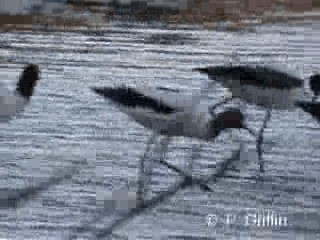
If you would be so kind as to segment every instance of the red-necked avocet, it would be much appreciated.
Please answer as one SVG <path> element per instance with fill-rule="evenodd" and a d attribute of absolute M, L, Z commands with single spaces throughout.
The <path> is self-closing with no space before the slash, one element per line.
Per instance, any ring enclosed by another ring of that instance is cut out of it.
<path fill-rule="evenodd" d="M 117 104 L 120 110 L 130 116 L 136 121 L 145 127 L 150 129 L 156 132 L 160 135 L 165 135 L 170 137 L 177 136 L 182 136 L 202 139 L 209 141 L 219 135 L 221 131 L 227 128 L 244 128 L 254 135 L 255 133 L 244 124 L 244 117 L 240 110 L 235 108 L 230 108 L 231 110 L 222 112 L 215 117 L 217 118 L 212 118 L 208 112 L 201 111 L 197 111 L 196 106 L 190 104 L 192 101 L 192 96 L 185 96 L 174 92 L 170 92 L 157 91 L 161 88 L 143 87 L 138 87 L 120 86 L 118 87 L 93 87 L 92 90 Z"/>
<path fill-rule="evenodd" d="M 34 64 L 29 64 L 25 66 L 25 67 L 17 83 L 15 91 L 11 91 L 5 86 L 1 82 L 0 87 L 0 119 L 5 122 L 15 115 L 24 110 L 25 106 L 29 103 L 34 91 L 35 85 L 36 87 L 37 82 L 40 78 L 39 73 L 39 69 L 38 65 Z"/>
<path fill-rule="evenodd" d="M 119 86 L 117 87 L 93 87 L 92 90 L 96 93 L 103 96 L 104 98 L 109 99 L 118 106 L 120 110 L 128 115 L 137 122 L 143 126 L 152 130 L 153 133 L 148 142 L 145 154 L 150 150 L 149 146 L 154 143 L 157 136 L 166 136 L 161 143 L 161 153 L 167 152 L 167 148 L 170 141 L 171 137 L 181 136 L 201 139 L 207 141 L 213 141 L 224 129 L 241 128 L 246 129 L 250 134 L 255 136 L 254 132 L 244 124 L 244 116 L 238 108 L 230 108 L 212 118 L 206 107 L 206 112 L 202 110 L 197 109 L 199 102 L 194 103 L 192 97 L 183 95 L 174 91 L 160 91 L 161 88 L 143 87 L 137 87 Z M 144 166 L 143 161 L 143 157 L 140 169 Z"/>
<path fill-rule="evenodd" d="M 263 130 L 266 126 L 267 122 L 270 118 L 272 109 L 285 110 L 295 109 L 296 105 L 295 102 L 303 99 L 305 94 L 304 87 L 304 80 L 299 77 L 296 73 L 287 67 L 278 66 L 274 65 L 231 65 L 227 66 L 212 66 L 200 68 L 194 68 L 193 70 L 207 74 L 210 80 L 215 80 L 231 91 L 232 97 L 212 107 L 211 112 L 216 106 L 231 100 L 231 98 L 239 98 L 249 103 L 257 105 L 268 109 L 260 132 L 261 142 L 257 141 L 261 146 Z M 260 171 L 263 172 L 263 162 L 260 161 Z M 261 153 L 258 149 L 259 153 L 259 159 L 261 160 Z"/>

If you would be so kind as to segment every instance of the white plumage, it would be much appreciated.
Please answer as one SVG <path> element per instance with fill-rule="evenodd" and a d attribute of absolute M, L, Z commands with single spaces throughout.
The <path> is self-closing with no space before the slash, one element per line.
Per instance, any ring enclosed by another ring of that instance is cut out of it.
<path fill-rule="evenodd" d="M 10 91 L 8 87 L 3 84 L 3 82 L 0 82 L 0 120 L 5 121 L 9 120 L 10 118 L 23 111 L 25 107 L 30 101 L 31 97 L 33 94 L 34 88 L 36 85 L 36 83 L 39 79 L 39 71 L 38 66 L 33 64 L 28 64 L 24 69 L 17 84 L 15 91 Z"/>
<path fill-rule="evenodd" d="M 133 119 L 145 127 L 154 131 L 148 142 L 144 156 L 141 160 L 140 165 L 141 176 L 143 175 L 145 155 L 150 151 L 150 145 L 154 143 L 157 134 L 166 136 L 161 142 L 161 159 L 163 160 L 172 136 L 179 136 L 192 137 L 208 141 L 213 141 L 224 129 L 231 128 L 242 128 L 247 129 L 251 134 L 255 135 L 250 129 L 245 126 L 243 114 L 237 109 L 229 109 L 224 112 L 217 114 L 214 118 L 209 114 L 208 109 L 200 109 L 201 105 L 199 99 L 199 95 L 195 98 L 171 91 L 163 91 L 159 89 L 148 87 L 130 87 L 122 86 L 118 87 L 113 87 L 92 88 L 97 94 L 101 95 L 115 103 L 121 111 L 127 114 Z M 138 196 L 141 196 L 144 188 L 143 186 L 145 181 L 140 179 L 138 189 Z"/>
<path fill-rule="evenodd" d="M 218 114 L 215 119 L 209 114 L 208 110 L 199 103 L 198 97 L 196 101 L 190 96 L 186 96 L 180 93 L 159 91 L 155 88 L 149 87 L 131 87 L 121 86 L 117 87 L 92 88 L 95 92 L 116 103 L 120 110 L 128 115 L 142 125 L 162 135 L 166 135 L 170 137 L 175 136 L 180 136 L 193 137 L 206 140 L 214 139 L 221 131 L 227 128 L 240 128 L 244 127 L 243 122 L 244 118 L 240 111 L 234 109 Z"/>
<path fill-rule="evenodd" d="M 259 106 L 267 108 L 267 112 L 260 133 L 258 144 L 262 145 L 263 132 L 268 120 L 270 119 L 272 109 L 284 110 L 285 109 L 290 110 L 296 108 L 296 102 L 304 98 L 304 81 L 293 69 L 286 66 L 278 64 L 276 65 L 264 65 L 252 64 L 250 65 L 238 65 L 212 66 L 201 68 L 195 68 L 194 70 L 207 74 L 209 79 L 217 81 L 224 87 L 230 90 L 232 94 L 232 98 L 239 98 L 249 103 Z M 211 107 L 210 113 L 218 106 L 230 100 L 228 99 Z M 263 168 L 262 161 L 260 161 L 260 172 L 264 171 Z M 259 156 L 261 157 L 260 145 L 258 146 Z M 209 84 L 204 87 L 208 88 Z"/>

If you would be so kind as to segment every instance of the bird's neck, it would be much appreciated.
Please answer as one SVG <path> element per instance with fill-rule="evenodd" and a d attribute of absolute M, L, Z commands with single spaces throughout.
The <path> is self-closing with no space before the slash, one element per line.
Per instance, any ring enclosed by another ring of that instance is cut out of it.
<path fill-rule="evenodd" d="M 220 123 L 216 120 L 212 120 L 207 124 L 209 125 L 208 128 L 208 137 L 210 138 L 214 138 L 218 137 L 221 132 L 222 132 L 223 128 Z"/>
<path fill-rule="evenodd" d="M 34 87 L 32 83 L 23 80 L 25 79 L 21 78 L 17 84 L 16 89 L 17 94 L 18 94 L 24 98 L 29 101 L 32 95 L 33 95 Z"/>

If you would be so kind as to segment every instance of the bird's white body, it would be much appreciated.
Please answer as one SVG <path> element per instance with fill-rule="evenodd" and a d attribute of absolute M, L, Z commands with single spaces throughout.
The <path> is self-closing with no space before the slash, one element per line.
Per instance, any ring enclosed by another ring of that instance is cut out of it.
<path fill-rule="evenodd" d="M 208 139 L 208 122 L 213 119 L 208 112 L 208 108 L 201 106 L 197 100 L 199 96 L 192 97 L 181 93 L 161 91 L 155 88 L 147 86 L 135 86 L 135 90 L 144 95 L 153 99 L 157 100 L 177 110 L 175 112 L 168 114 L 158 113 L 149 108 L 139 107 L 128 107 L 118 104 L 116 105 L 120 110 L 128 115 L 137 122 L 143 126 L 157 132 L 162 135 L 173 136 L 179 136 L 192 137 L 202 139 Z"/>
<path fill-rule="evenodd" d="M 304 95 L 304 90 L 300 88 L 293 89 L 289 90 L 269 89 L 252 86 L 241 86 L 241 87 L 232 85 L 229 89 L 232 93 L 232 97 L 236 97 L 244 100 L 249 103 L 266 108 L 270 109 L 285 110 L 293 110 L 295 107 L 294 103 L 299 100 L 301 100 Z"/>
<path fill-rule="evenodd" d="M 204 114 L 194 115 L 189 113 L 183 112 L 179 112 L 168 115 L 164 115 L 160 114 L 141 108 L 136 108 L 126 109 L 120 106 L 120 109 L 131 117 L 137 122 L 145 127 L 157 132 L 162 135 L 173 136 L 178 136 L 193 137 L 203 139 L 208 139 L 208 124 L 209 120 Z"/>
<path fill-rule="evenodd" d="M 27 104 L 28 104 L 28 100 L 24 97 L 20 96 L 16 91 L 11 91 L 2 83 L 0 83 L 0 120 L 4 121 L 8 120 L 12 117 L 20 112 L 22 112 Z"/>

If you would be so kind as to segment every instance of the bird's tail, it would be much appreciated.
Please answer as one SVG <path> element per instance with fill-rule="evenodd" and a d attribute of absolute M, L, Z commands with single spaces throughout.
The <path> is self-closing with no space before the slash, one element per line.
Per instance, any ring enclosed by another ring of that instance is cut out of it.
<path fill-rule="evenodd" d="M 192 71 L 194 71 L 202 73 L 208 74 L 208 68 L 206 67 L 201 67 L 203 68 L 200 67 L 198 68 L 193 68 Z"/>
<path fill-rule="evenodd" d="M 92 91 L 93 91 L 99 95 L 103 96 L 107 98 L 110 98 L 114 93 L 115 91 L 116 90 L 110 87 L 90 87 Z"/>
<path fill-rule="evenodd" d="M 135 97 L 135 94 L 133 97 L 133 90 L 129 88 L 122 86 L 120 87 L 91 87 L 91 90 L 107 99 L 109 99 L 116 103 L 124 104 L 125 105 L 129 106 L 131 102 Z"/>

